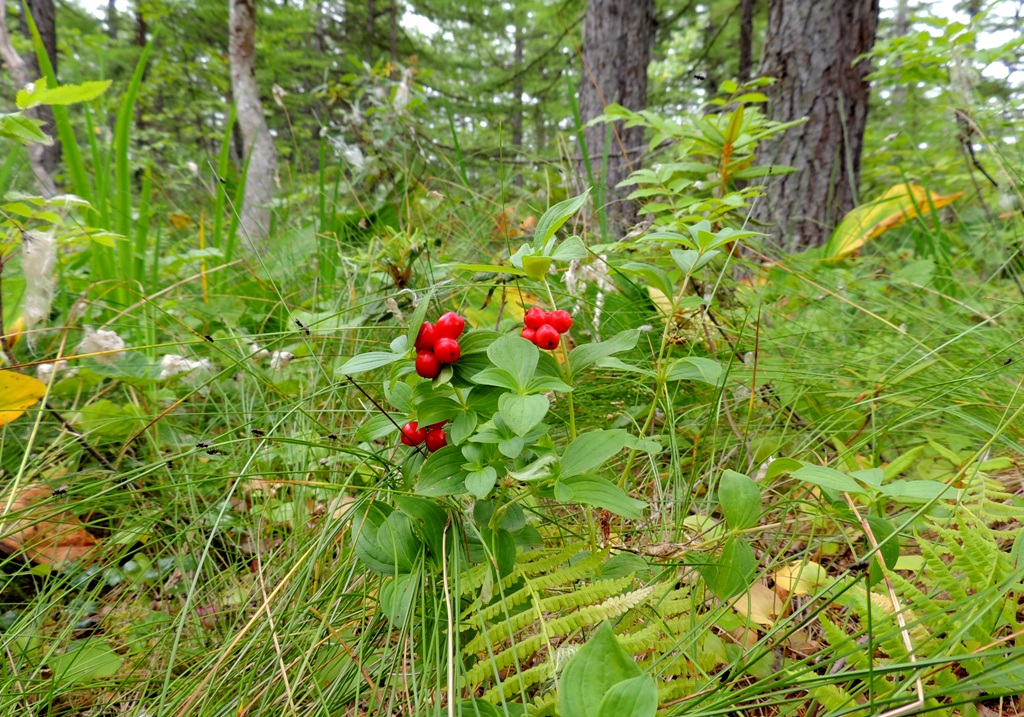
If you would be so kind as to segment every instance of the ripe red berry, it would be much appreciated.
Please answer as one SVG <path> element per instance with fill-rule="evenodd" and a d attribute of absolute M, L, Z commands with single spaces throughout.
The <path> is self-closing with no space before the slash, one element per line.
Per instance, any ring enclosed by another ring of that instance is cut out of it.
<path fill-rule="evenodd" d="M 449 312 L 442 315 L 435 324 L 435 334 L 438 339 L 443 337 L 453 339 L 458 338 L 463 332 L 465 325 L 465 318 L 454 312 Z"/>
<path fill-rule="evenodd" d="M 536 343 L 536 333 L 534 329 L 526 327 L 521 331 L 520 336 L 525 339 L 526 339 L 532 343 Z"/>
<path fill-rule="evenodd" d="M 561 334 L 567 332 L 571 327 L 574 321 L 568 311 L 562 310 L 557 310 L 552 312 L 551 313 L 549 323 Z"/>
<path fill-rule="evenodd" d="M 402 434 L 401 441 L 404 445 L 411 446 L 419 445 L 425 440 L 428 432 L 427 429 L 419 428 L 417 421 L 411 421 L 401 428 Z"/>
<path fill-rule="evenodd" d="M 421 326 L 415 342 L 415 347 L 417 351 L 428 351 L 433 349 L 437 336 L 434 324 L 425 321 Z"/>
<path fill-rule="evenodd" d="M 428 432 L 425 439 L 427 448 L 430 452 L 434 452 L 445 446 L 447 444 L 446 435 L 443 429 L 439 428 L 434 428 Z"/>
<path fill-rule="evenodd" d="M 535 331 L 535 343 L 539 348 L 547 350 L 553 350 L 560 344 L 560 334 L 554 327 L 549 324 L 545 324 Z"/>
<path fill-rule="evenodd" d="M 417 355 L 415 362 L 416 373 L 421 377 L 431 379 L 437 377 L 441 369 L 441 364 L 437 357 L 430 351 L 419 351 Z"/>
<path fill-rule="evenodd" d="M 458 360 L 461 354 L 461 350 L 457 340 L 450 338 L 445 337 L 437 339 L 434 348 L 434 354 L 441 363 L 450 364 Z"/>
<path fill-rule="evenodd" d="M 539 328 L 545 323 L 545 313 L 540 307 L 534 306 L 527 311 L 524 316 L 524 322 L 527 328 L 535 330 Z"/>

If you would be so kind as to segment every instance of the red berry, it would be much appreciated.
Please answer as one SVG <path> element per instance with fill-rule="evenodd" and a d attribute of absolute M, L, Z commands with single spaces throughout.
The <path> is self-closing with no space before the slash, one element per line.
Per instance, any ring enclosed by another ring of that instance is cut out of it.
<path fill-rule="evenodd" d="M 465 326 L 465 318 L 454 312 L 449 312 L 442 315 L 435 324 L 435 332 L 438 339 L 443 337 L 453 339 L 455 339 L 462 334 Z"/>
<path fill-rule="evenodd" d="M 450 364 L 458 360 L 461 354 L 461 350 L 459 344 L 455 339 L 445 337 L 443 338 L 438 338 L 434 347 L 434 354 L 441 363 Z"/>
<path fill-rule="evenodd" d="M 445 446 L 447 444 L 446 435 L 443 429 L 439 428 L 434 428 L 428 432 L 425 439 L 427 448 L 430 452 L 434 452 Z"/>
<path fill-rule="evenodd" d="M 574 321 L 568 311 L 562 310 L 557 310 L 551 313 L 549 323 L 561 334 L 567 332 L 571 327 Z"/>
<path fill-rule="evenodd" d="M 441 369 L 441 363 L 435 355 L 429 351 L 419 351 L 417 355 L 415 362 L 416 373 L 421 377 L 431 379 L 437 377 Z"/>
<path fill-rule="evenodd" d="M 535 343 L 539 348 L 547 350 L 553 350 L 560 344 L 560 334 L 554 327 L 549 324 L 545 324 L 536 330 L 535 339 Z"/>
<path fill-rule="evenodd" d="M 428 430 L 432 430 L 434 429 L 441 428 L 449 422 L 449 418 L 442 421 L 428 426 Z"/>
<path fill-rule="evenodd" d="M 421 326 L 415 342 L 415 347 L 417 351 L 428 351 L 433 349 L 437 336 L 434 324 L 425 321 Z"/>
<path fill-rule="evenodd" d="M 419 428 L 417 422 L 411 421 L 401 428 L 402 434 L 401 441 L 404 445 L 411 446 L 418 445 L 424 441 L 428 433 L 427 429 Z"/>
<path fill-rule="evenodd" d="M 540 307 L 534 306 L 527 311 L 524 316 L 524 322 L 527 328 L 535 330 L 539 328 L 545 323 L 545 312 Z"/>
<path fill-rule="evenodd" d="M 520 334 L 521 337 L 531 342 L 532 343 L 536 343 L 536 333 L 534 329 L 527 327 L 525 327 Z"/>

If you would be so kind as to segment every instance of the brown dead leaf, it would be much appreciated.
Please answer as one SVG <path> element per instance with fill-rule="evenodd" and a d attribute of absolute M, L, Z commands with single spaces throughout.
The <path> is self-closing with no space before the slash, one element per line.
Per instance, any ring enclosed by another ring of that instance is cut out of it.
<path fill-rule="evenodd" d="M 10 511 L 3 514 L 4 519 L 0 525 L 0 549 L 10 554 L 23 552 L 32 562 L 60 569 L 67 563 L 85 559 L 98 543 L 97 539 L 87 531 L 81 522 L 68 512 L 54 512 L 54 503 L 46 501 L 52 497 L 52 487 L 37 483 L 28 485 L 19 492 L 10 506 Z"/>

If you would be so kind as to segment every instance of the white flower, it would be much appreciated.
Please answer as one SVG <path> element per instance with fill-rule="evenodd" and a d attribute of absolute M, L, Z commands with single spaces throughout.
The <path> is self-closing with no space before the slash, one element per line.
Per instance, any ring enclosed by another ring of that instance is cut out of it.
<path fill-rule="evenodd" d="M 270 353 L 267 349 L 262 349 L 255 343 L 251 343 L 249 346 L 249 351 L 250 355 L 253 359 L 257 360 L 268 357 Z"/>
<path fill-rule="evenodd" d="M 95 331 L 90 328 L 86 328 L 85 336 L 75 351 L 81 354 L 94 354 L 93 358 L 100 364 L 112 364 L 122 357 L 120 353 L 127 347 L 124 341 L 116 332 L 104 330 Z"/>
<path fill-rule="evenodd" d="M 194 176 L 199 177 L 199 167 L 197 163 L 192 161 L 186 162 L 186 167 Z"/>
<path fill-rule="evenodd" d="M 44 382 L 48 382 L 53 374 L 66 369 L 69 363 L 65 360 L 59 360 L 55 362 L 39 364 L 36 369 L 37 378 Z M 72 368 L 67 374 L 68 377 L 72 376 L 77 373 L 77 369 Z"/>
<path fill-rule="evenodd" d="M 286 351 L 275 351 L 271 354 L 270 365 L 271 369 L 276 370 L 284 370 L 295 357 L 294 355 Z"/>
<path fill-rule="evenodd" d="M 207 371 L 208 372 L 213 370 L 213 365 L 209 360 L 204 358 L 197 360 L 189 359 L 176 354 L 169 354 L 162 357 L 160 362 L 161 368 L 160 378 L 162 379 L 171 377 L 179 374 L 188 373 L 197 370 Z"/>

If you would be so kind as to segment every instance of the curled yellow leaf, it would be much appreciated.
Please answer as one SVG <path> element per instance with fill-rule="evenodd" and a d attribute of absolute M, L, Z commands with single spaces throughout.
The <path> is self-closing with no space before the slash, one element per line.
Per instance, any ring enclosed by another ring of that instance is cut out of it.
<path fill-rule="evenodd" d="M 836 228 L 825 250 L 825 257 L 839 259 L 850 255 L 881 234 L 917 216 L 945 206 L 964 194 L 960 192 L 944 196 L 929 192 L 921 186 L 913 184 L 899 184 L 891 187 L 878 199 L 861 205 L 847 214 Z"/>
<path fill-rule="evenodd" d="M 45 395 L 47 387 L 45 383 L 36 378 L 17 373 L 9 369 L 0 371 L 0 426 L 4 426 L 22 415 L 27 408 L 35 404 Z"/>

